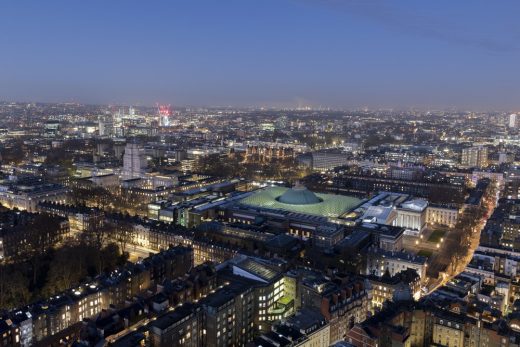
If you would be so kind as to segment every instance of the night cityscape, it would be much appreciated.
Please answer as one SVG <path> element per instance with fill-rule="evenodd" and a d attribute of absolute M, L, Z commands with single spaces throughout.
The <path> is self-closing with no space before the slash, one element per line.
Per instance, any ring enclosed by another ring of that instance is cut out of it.
<path fill-rule="evenodd" d="M 52 0 L 0 3 L 0 265 L 0 347 L 59 346 L 167 347 L 171 346 L 322 347 L 520 347 L 520 28 L 517 24 L 520 2 L 427 2 L 365 0 L 311 1 L 100 1 L 79 2 Z"/>

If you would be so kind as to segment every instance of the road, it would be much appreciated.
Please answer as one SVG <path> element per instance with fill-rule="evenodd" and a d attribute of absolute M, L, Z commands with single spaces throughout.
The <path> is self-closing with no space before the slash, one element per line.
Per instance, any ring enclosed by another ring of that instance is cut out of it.
<path fill-rule="evenodd" d="M 486 211 L 484 215 L 473 228 L 468 240 L 468 250 L 467 255 L 456 262 L 454 269 L 452 269 L 452 255 L 450 253 L 461 239 L 466 237 L 461 230 L 454 229 L 446 236 L 444 245 L 439 253 L 434 254 L 430 261 L 431 265 L 427 273 L 432 275 L 426 284 L 428 294 L 432 292 L 446 283 L 454 277 L 461 273 L 471 261 L 474 253 L 480 242 L 480 235 L 486 224 L 487 219 L 492 213 L 498 200 L 498 196 L 491 201 L 486 202 Z M 434 276 L 436 271 L 442 271 L 443 266 L 446 271 L 441 273 L 437 278 Z"/>
<path fill-rule="evenodd" d="M 157 251 L 143 246 L 133 245 L 128 245 L 125 251 L 129 253 L 129 260 L 133 262 L 146 258 L 151 254 L 149 253 L 158 253 Z"/>

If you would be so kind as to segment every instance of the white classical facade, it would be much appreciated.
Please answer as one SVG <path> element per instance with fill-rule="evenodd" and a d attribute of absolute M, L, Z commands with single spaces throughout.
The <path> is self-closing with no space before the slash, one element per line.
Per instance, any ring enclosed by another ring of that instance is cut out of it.
<path fill-rule="evenodd" d="M 427 209 L 427 224 L 435 224 L 442 225 L 450 227 L 454 227 L 457 223 L 459 211 L 456 207 L 449 207 L 441 206 L 429 205 Z"/>
<path fill-rule="evenodd" d="M 367 256 L 367 260 L 366 275 L 374 275 L 380 277 L 384 275 L 387 270 L 391 277 L 402 271 L 409 269 L 414 269 L 422 280 L 426 278 L 427 258 L 425 257 L 414 255 L 404 252 L 391 252 L 378 249 L 372 249 Z"/>
<path fill-rule="evenodd" d="M 397 209 L 397 216 L 393 223 L 394 226 L 402 227 L 408 230 L 421 231 L 426 227 L 427 214 L 426 212 L 428 205 L 428 201 L 421 199 L 412 199 L 414 200 L 409 200 L 401 204 Z"/>

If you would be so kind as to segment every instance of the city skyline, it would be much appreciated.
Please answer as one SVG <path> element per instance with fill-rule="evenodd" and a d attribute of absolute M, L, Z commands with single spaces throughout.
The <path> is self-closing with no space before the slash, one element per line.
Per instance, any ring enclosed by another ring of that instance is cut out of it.
<path fill-rule="evenodd" d="M 246 4 L 236 1 L 214 3 L 202 1 L 196 3 L 158 2 L 153 5 L 134 2 L 72 4 L 59 1 L 48 3 L 31 2 L 0 4 L 0 44 L 8 50 L 0 58 L 0 95 L 6 101 L 73 102 L 92 104 L 122 104 L 153 105 L 158 102 L 179 106 L 292 107 L 305 106 L 353 109 L 366 106 L 372 108 L 402 108 L 407 107 L 515 110 L 517 106 L 519 72 L 516 68 L 519 55 L 517 40 L 520 34 L 514 24 L 519 5 L 511 0 L 498 5 L 480 2 L 470 4 L 442 1 L 431 4 L 416 4 L 410 1 L 400 1 L 390 4 L 379 1 L 309 1 L 266 1 Z"/>
<path fill-rule="evenodd" d="M 0 347 L 239 347 L 520 347 L 520 69 L 520 30 L 516 24 L 520 2 L 379 0 L 145 1 L 140 0 L 42 1 L 29 0 L 0 3 L 0 285 Z"/>

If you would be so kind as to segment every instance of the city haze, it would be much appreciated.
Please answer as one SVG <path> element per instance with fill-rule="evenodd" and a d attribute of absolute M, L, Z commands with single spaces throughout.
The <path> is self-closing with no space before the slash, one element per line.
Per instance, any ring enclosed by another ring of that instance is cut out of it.
<path fill-rule="evenodd" d="M 516 24 L 520 6 L 516 1 L 488 2 L 464 2 L 442 1 L 419 3 L 412 1 L 266 1 L 253 2 L 235 1 L 146 2 L 132 1 L 91 1 L 82 3 L 65 1 L 6 2 L 0 5 L 0 43 L 3 53 L 0 57 L 0 97 L 5 101 L 67 102 L 152 105 L 159 101 L 178 105 L 294 107 L 302 106 L 348 108 L 367 107 L 455 107 L 471 109 L 516 109 L 520 92 L 518 63 L 520 30 Z"/>

